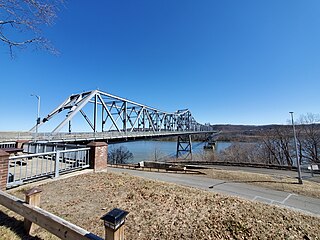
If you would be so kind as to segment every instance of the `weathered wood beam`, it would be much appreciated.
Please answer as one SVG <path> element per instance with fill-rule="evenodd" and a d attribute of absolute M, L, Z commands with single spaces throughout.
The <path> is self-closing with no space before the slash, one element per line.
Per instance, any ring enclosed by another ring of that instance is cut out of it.
<path fill-rule="evenodd" d="M 61 239 L 70 240 L 103 240 L 103 239 L 86 230 L 83 229 L 65 220 L 42 209 L 38 207 L 31 206 L 22 200 L 0 190 L 0 204 L 22 216 L 32 222 L 45 229 L 55 235 Z"/>

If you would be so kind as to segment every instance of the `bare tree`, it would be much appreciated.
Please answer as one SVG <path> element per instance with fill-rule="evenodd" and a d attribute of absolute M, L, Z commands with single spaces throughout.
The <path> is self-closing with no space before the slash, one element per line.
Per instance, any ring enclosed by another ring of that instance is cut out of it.
<path fill-rule="evenodd" d="M 265 145 L 266 150 L 269 154 L 265 154 L 268 158 L 270 164 L 274 164 L 275 163 L 281 165 L 285 165 L 292 166 L 293 161 L 292 157 L 293 155 L 292 136 L 290 129 L 290 128 L 289 124 L 288 126 L 278 126 L 273 129 L 268 131 L 265 135 L 263 139 L 263 141 Z"/>
<path fill-rule="evenodd" d="M 128 162 L 128 160 L 129 160 L 133 159 L 133 155 L 126 147 L 122 146 L 121 146 L 117 148 L 113 148 L 109 150 L 108 155 L 108 162 L 112 164 L 124 164 Z"/>
<path fill-rule="evenodd" d="M 22 48 L 31 44 L 38 48 L 44 49 L 56 54 L 56 50 L 52 46 L 49 41 L 42 36 L 41 29 L 42 26 L 49 26 L 53 24 L 60 6 L 62 6 L 64 0 L 0 0 L 0 42 L 9 48 L 10 54 L 13 58 L 13 48 Z"/>
<path fill-rule="evenodd" d="M 232 145 L 221 152 L 218 155 L 219 160 L 227 162 L 242 163 L 261 163 L 262 160 L 261 155 L 261 144 L 259 143 L 233 143 Z"/>
<path fill-rule="evenodd" d="M 320 161 L 320 127 L 318 123 L 320 119 L 319 115 L 310 113 L 301 116 L 299 120 L 298 133 L 298 138 L 300 149 L 300 159 L 306 160 L 307 162 L 314 163 L 319 163 Z"/>

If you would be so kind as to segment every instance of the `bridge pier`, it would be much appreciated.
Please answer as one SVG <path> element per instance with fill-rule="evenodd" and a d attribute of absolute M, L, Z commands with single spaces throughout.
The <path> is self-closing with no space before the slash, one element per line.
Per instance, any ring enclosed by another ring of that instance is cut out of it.
<path fill-rule="evenodd" d="M 108 148 L 108 144 L 105 142 L 96 142 L 92 141 L 86 146 L 90 147 L 90 153 L 89 160 L 90 168 L 94 170 L 94 172 L 98 172 L 107 169 L 107 162 Z"/>
<path fill-rule="evenodd" d="M 185 157 L 182 159 L 187 159 L 192 160 L 192 146 L 191 135 L 184 135 L 182 136 L 178 136 L 177 143 L 177 147 L 176 158 L 178 159 L 183 156 Z"/>

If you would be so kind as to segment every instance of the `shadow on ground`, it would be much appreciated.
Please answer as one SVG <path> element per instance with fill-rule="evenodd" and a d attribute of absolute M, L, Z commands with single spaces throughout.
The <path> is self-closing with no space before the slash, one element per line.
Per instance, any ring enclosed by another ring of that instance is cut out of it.
<path fill-rule="evenodd" d="M 19 220 L 18 221 L 15 217 L 11 217 L 1 211 L 0 212 L 0 225 L 3 226 L 4 226 L 9 229 L 13 232 L 19 237 L 24 240 L 42 240 L 42 239 L 37 237 L 33 237 L 25 233 L 24 229 L 24 225 L 23 221 Z"/>

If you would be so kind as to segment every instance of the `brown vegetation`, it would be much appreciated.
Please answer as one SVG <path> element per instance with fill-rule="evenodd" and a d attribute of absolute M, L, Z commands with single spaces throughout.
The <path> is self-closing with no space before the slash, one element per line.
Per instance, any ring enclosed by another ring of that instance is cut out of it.
<path fill-rule="evenodd" d="M 98 173 L 81 175 L 53 182 L 43 185 L 42 207 L 47 210 L 64 218 L 102 237 L 104 233 L 103 225 L 100 217 L 108 211 L 116 207 L 121 208 L 130 212 L 126 224 L 126 239 L 133 239 L 318 239 L 320 235 L 320 227 L 319 218 L 305 215 L 285 209 L 256 202 L 252 202 L 196 189 L 134 177 L 124 174 Z M 7 217 L 1 217 L 0 235 L 4 230 L 10 231 L 6 221 L 12 221 Z M 43 230 L 39 230 L 38 235 L 41 239 L 54 239 Z M 22 198 L 23 194 L 19 191 L 14 194 Z M 1 208 L 4 214 L 15 215 Z M 6 233 L 8 237 L 1 239 L 16 239 Z"/>

